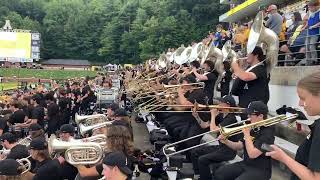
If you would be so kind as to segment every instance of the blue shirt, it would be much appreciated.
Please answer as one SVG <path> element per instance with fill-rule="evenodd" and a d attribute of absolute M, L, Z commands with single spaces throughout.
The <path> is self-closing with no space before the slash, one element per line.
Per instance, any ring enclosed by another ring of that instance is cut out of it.
<path fill-rule="evenodd" d="M 310 27 L 320 22 L 320 11 L 318 11 L 313 15 L 315 16 L 309 16 L 308 23 L 308 27 Z M 308 32 L 309 35 L 318 35 L 319 33 L 320 28 L 318 26 L 317 28 L 309 29 Z"/>

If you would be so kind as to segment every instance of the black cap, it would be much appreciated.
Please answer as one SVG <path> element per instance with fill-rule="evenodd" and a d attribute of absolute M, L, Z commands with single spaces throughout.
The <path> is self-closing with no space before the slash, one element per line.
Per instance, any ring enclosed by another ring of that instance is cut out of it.
<path fill-rule="evenodd" d="M 231 107 L 235 107 L 236 106 L 236 102 L 234 98 L 230 95 L 226 95 L 221 98 L 217 98 L 218 101 L 222 103 L 225 103 L 231 106 Z"/>
<path fill-rule="evenodd" d="M 1 141 L 5 141 L 6 140 L 10 143 L 16 142 L 17 140 L 16 136 L 9 132 L 7 132 L 3 134 L 0 138 Z"/>
<path fill-rule="evenodd" d="M 39 137 L 34 139 L 30 142 L 30 149 L 37 150 L 44 150 L 48 148 L 48 144 L 44 138 Z"/>
<path fill-rule="evenodd" d="M 117 111 L 115 110 L 119 109 L 119 105 L 117 103 L 113 103 L 106 106 L 108 107 L 105 108 L 110 109 L 113 111 Z"/>
<path fill-rule="evenodd" d="M 128 116 L 127 111 L 125 110 L 126 109 L 120 108 L 115 111 L 114 116 Z"/>
<path fill-rule="evenodd" d="M 268 112 L 268 106 L 262 102 L 260 101 L 255 101 L 251 102 L 248 106 L 248 108 L 246 108 L 245 113 L 248 114 L 267 114 Z"/>
<path fill-rule="evenodd" d="M 5 159 L 0 161 L 0 175 L 11 176 L 16 176 L 20 174 L 18 169 L 20 165 L 16 160 L 12 159 Z"/>
<path fill-rule="evenodd" d="M 123 173 L 129 176 L 132 174 L 132 170 L 128 167 L 128 160 L 124 153 L 117 151 L 118 152 L 113 152 L 106 155 L 106 156 L 103 160 L 103 164 L 114 167 L 115 166 L 117 166 L 120 170 Z"/>
<path fill-rule="evenodd" d="M 69 124 L 65 124 L 61 126 L 60 129 L 61 133 L 74 133 L 75 131 L 75 127 L 73 125 Z"/>
<path fill-rule="evenodd" d="M 42 129 L 42 128 L 39 124 L 35 123 L 36 124 L 31 124 L 29 128 L 29 131 L 37 131 Z"/>

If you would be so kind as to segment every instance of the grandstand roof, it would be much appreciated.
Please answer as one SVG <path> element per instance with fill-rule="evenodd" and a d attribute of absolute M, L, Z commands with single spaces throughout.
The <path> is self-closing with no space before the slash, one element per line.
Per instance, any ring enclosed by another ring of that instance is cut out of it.
<path fill-rule="evenodd" d="M 87 60 L 83 60 L 67 59 L 50 59 L 45 61 L 44 61 L 40 64 L 47 65 L 63 65 L 80 66 L 91 66 L 91 63 Z"/>

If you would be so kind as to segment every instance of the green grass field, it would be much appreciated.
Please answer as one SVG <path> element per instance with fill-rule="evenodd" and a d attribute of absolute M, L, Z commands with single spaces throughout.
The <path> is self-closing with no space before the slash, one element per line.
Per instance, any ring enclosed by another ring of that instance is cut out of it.
<path fill-rule="evenodd" d="M 4 90 L 4 91 L 8 90 L 17 89 L 18 87 L 18 83 L 16 82 L 10 82 L 6 83 L 0 83 L 0 91 Z"/>
<path fill-rule="evenodd" d="M 7 77 L 11 77 L 15 76 L 18 78 L 33 78 L 31 77 L 46 79 L 68 79 L 72 78 L 89 76 L 91 77 L 95 76 L 97 72 L 95 71 L 87 71 L 67 70 L 56 70 L 36 69 L 32 69 L 4 68 L 0 68 L 0 76 Z"/>

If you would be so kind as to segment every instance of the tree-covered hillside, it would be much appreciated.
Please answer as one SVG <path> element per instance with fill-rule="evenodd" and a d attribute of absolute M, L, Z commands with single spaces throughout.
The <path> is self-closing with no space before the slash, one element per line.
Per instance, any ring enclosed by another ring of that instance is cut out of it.
<path fill-rule="evenodd" d="M 0 25 L 3 26 L 6 19 L 11 20 L 12 26 L 16 29 L 27 29 L 41 32 L 42 40 L 41 57 L 45 59 L 50 58 L 62 58 L 85 59 L 93 61 L 123 63 L 138 63 L 151 57 L 158 57 L 159 53 L 164 51 L 170 47 L 177 47 L 183 44 L 188 44 L 194 41 L 200 41 L 218 22 L 219 15 L 226 11 L 225 7 L 220 5 L 218 0 L 0 0 Z"/>

